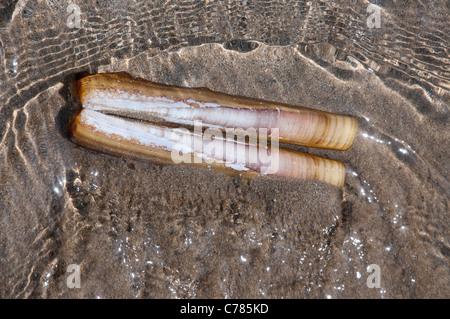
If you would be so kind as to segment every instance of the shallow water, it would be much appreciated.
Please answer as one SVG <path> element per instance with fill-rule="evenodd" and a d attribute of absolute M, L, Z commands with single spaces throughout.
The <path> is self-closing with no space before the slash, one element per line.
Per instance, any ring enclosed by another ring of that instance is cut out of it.
<path fill-rule="evenodd" d="M 248 1 L 170 1 L 151 4 L 134 1 L 118 1 L 110 7 L 79 0 L 80 27 L 68 28 L 68 1 L 10 1 L 0 7 L 0 297 L 108 298 L 112 297 L 175 298 L 450 298 L 449 244 L 449 142 L 448 115 L 450 95 L 448 4 L 444 1 L 417 2 L 373 1 L 374 7 L 364 1 L 315 2 L 270 1 L 259 4 Z M 79 108 L 70 89 L 75 74 L 120 71 L 157 82 L 192 87 L 206 87 L 222 92 L 294 104 L 358 117 L 360 128 L 354 145 L 347 152 L 294 148 L 343 161 L 348 169 L 343 191 L 318 182 L 270 178 L 246 179 L 189 167 L 157 165 L 105 155 L 79 147 L 68 140 L 65 130 L 70 116 Z M 80 265 L 80 288 L 67 287 L 70 264 Z M 380 288 L 368 286 L 368 265 L 379 266 Z"/>

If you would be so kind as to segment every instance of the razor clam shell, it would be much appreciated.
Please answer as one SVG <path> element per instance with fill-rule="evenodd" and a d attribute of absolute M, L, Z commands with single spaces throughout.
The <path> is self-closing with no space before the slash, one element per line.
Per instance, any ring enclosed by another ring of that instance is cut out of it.
<path fill-rule="evenodd" d="M 72 140 L 83 146 L 114 155 L 167 163 L 185 164 L 217 169 L 229 173 L 237 173 L 247 176 L 253 176 L 258 174 L 310 180 L 319 180 L 342 188 L 345 176 L 345 167 L 341 162 L 308 154 L 271 146 L 264 143 L 256 143 L 250 140 L 230 138 L 216 130 L 214 138 L 206 136 L 201 132 L 193 132 L 185 129 L 165 127 L 157 124 L 127 119 L 105 114 L 89 109 L 83 109 L 74 118 L 69 127 Z M 180 158 L 186 161 L 178 162 Z"/>
<path fill-rule="evenodd" d="M 267 101 L 229 95 L 202 88 L 186 88 L 159 84 L 134 78 L 124 73 L 108 73 L 88 76 L 76 81 L 76 88 L 80 102 L 85 108 L 126 117 L 154 122 L 192 126 L 197 121 L 201 121 L 204 127 L 232 128 L 255 129 L 257 135 L 260 128 L 268 129 L 269 137 L 273 128 L 279 129 L 280 142 L 327 149 L 346 150 L 351 146 L 355 138 L 358 125 L 357 119 L 349 116 L 339 115 L 312 109 Z"/>

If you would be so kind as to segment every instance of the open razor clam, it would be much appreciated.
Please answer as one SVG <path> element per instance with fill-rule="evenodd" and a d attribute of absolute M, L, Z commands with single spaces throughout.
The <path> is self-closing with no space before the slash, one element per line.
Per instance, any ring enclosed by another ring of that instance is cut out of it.
<path fill-rule="evenodd" d="M 346 150 L 353 144 L 358 124 L 355 118 L 286 104 L 229 95 L 202 88 L 186 88 L 159 84 L 134 78 L 124 73 L 110 73 L 87 76 L 75 82 L 76 95 L 83 108 L 72 120 L 69 126 L 72 140 L 80 145 L 110 154 L 166 163 L 186 164 L 246 175 L 273 175 L 291 178 L 319 180 L 340 187 L 344 186 L 345 166 L 342 162 L 279 147 L 278 142 L 338 150 Z"/>

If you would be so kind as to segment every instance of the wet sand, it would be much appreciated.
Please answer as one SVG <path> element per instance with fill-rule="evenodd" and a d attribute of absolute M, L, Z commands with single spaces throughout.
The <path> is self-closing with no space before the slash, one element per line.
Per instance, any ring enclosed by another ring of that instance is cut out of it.
<path fill-rule="evenodd" d="M 0 125 L 0 294 L 2 298 L 434 298 L 450 298 L 448 203 L 449 193 L 449 141 L 448 118 L 449 94 L 447 15 L 436 0 L 425 10 L 417 5 L 382 7 L 382 27 L 372 30 L 365 24 L 367 3 L 351 1 L 330 7 L 272 3 L 271 8 L 238 3 L 228 6 L 194 1 L 163 6 L 140 5 L 130 1 L 113 10 L 79 3 L 82 13 L 81 28 L 67 28 L 67 4 L 49 5 L 42 2 L 4 9 L 0 19 L 1 86 Z M 70 86 L 76 74 L 123 71 L 155 82 L 192 87 L 206 87 L 221 92 L 288 103 L 358 117 L 360 128 L 354 145 L 346 152 L 290 147 L 344 162 L 348 172 L 343 190 L 318 182 L 266 177 L 249 179 L 185 166 L 164 166 L 98 153 L 71 143 L 65 131 L 70 117 L 79 109 Z M 80 264 L 81 289 L 67 288 L 68 265 Z M 368 265 L 379 265 L 381 277 L 380 288 L 368 288 Z"/>

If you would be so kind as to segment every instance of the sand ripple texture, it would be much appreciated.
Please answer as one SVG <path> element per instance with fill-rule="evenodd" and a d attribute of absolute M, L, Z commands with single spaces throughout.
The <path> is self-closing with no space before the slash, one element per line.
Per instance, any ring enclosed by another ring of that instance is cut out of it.
<path fill-rule="evenodd" d="M 73 1 L 79 7 L 67 10 L 72 1 L 22 0 L 0 3 L 0 297 L 69 298 L 123 297 L 156 298 L 345 298 L 450 298 L 449 241 L 449 126 L 450 76 L 448 6 L 445 1 L 385 1 L 382 7 L 360 0 L 328 2 L 312 1 L 112 1 L 108 7 L 104 1 Z M 120 71 L 150 80 L 173 85 L 208 87 L 216 91 L 289 103 L 358 117 L 361 127 L 354 144 L 348 152 L 294 148 L 345 162 L 348 172 L 343 190 L 317 182 L 269 178 L 244 179 L 188 167 L 156 165 L 100 154 L 70 143 L 65 132 L 70 117 L 78 108 L 70 87 L 75 74 Z M 67 286 L 68 266 L 73 264 L 80 265 L 81 279 L 79 290 Z M 368 265 L 380 266 L 380 288 L 367 286 Z M 70 16 L 79 12 L 80 24 Z"/>

